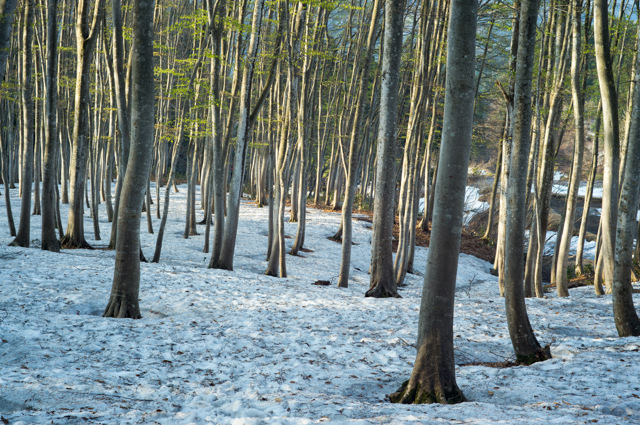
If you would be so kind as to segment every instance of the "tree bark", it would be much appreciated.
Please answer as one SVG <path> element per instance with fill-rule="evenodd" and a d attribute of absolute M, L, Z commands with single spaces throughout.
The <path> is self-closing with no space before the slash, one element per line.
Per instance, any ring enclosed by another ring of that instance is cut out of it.
<path fill-rule="evenodd" d="M 371 270 L 370 287 L 364 296 L 379 298 L 398 297 L 397 288 L 394 272 L 392 248 L 396 183 L 396 142 L 397 138 L 399 74 L 401 59 L 402 31 L 402 7 L 391 2 L 385 2 L 385 18 L 388 23 L 391 18 L 395 26 L 387 28 L 384 33 L 381 79 L 380 112 L 376 154 L 376 175 L 373 218 L 373 230 L 371 244 Z"/>
<path fill-rule="evenodd" d="M 603 193 L 601 218 L 602 222 L 602 244 L 605 281 L 609 283 L 613 282 L 616 231 L 616 219 L 618 211 L 618 185 L 619 163 L 619 134 L 618 103 L 613 74 L 608 23 L 608 0 L 594 0 L 595 24 L 594 28 L 595 50 L 596 63 L 600 90 L 602 100 L 604 153 Z"/>
<path fill-rule="evenodd" d="M 620 337 L 640 336 L 640 320 L 634 307 L 633 290 L 631 282 L 633 245 L 637 227 L 636 220 L 640 195 L 640 147 L 640 61 L 636 54 L 635 74 L 631 77 L 635 80 L 632 102 L 633 106 L 630 116 L 630 130 L 626 154 L 626 162 L 618 212 L 614 270 L 612 286 L 613 310 L 616 328 Z"/>
<path fill-rule="evenodd" d="M 548 348 L 542 349 L 533 332 L 527 314 L 523 288 L 524 256 L 525 209 L 526 185 L 530 145 L 531 107 L 531 97 L 532 77 L 535 47 L 536 26 L 539 4 L 538 0 L 523 0 L 521 4 L 521 12 L 514 94 L 513 145 L 506 206 L 507 214 L 504 274 L 505 278 L 505 304 L 508 327 L 514 351 L 519 362 L 531 364 L 551 357 Z"/>
<path fill-rule="evenodd" d="M 374 0 L 365 56 L 362 63 L 358 78 L 360 84 L 355 109 L 354 123 L 352 128 L 349 147 L 347 177 L 345 198 L 342 209 L 342 250 L 340 270 L 337 287 L 348 287 L 350 268 L 352 237 L 352 212 L 357 180 L 361 131 L 364 112 L 364 107 L 368 86 L 369 72 L 374 50 L 380 11 L 380 0 Z M 394 8 L 389 8 L 387 14 L 387 27 L 385 32 L 394 32 L 393 39 L 395 43 L 393 48 L 401 50 L 402 36 L 402 26 L 401 22 L 403 1 L 398 1 Z"/>
<path fill-rule="evenodd" d="M 131 100 L 131 140 L 129 164 L 124 178 L 119 213 L 119 227 L 116 242 L 116 255 L 113 284 L 110 299 L 103 316 L 118 318 L 141 318 L 138 301 L 140 278 L 140 243 L 139 239 L 141 214 L 146 185 L 151 168 L 155 114 L 153 47 L 153 31 L 154 1 L 142 0 L 133 0 L 133 39 L 132 84 L 133 88 Z"/>
<path fill-rule="evenodd" d="M 55 216 L 56 188 L 55 165 L 57 157 L 57 124 L 56 120 L 58 91 L 57 82 L 57 0 L 48 0 L 47 11 L 47 58 L 45 122 L 45 153 L 42 194 L 42 222 L 41 245 L 42 249 L 57 252 L 61 249 L 56 234 L 56 223 Z"/>
<path fill-rule="evenodd" d="M 89 141 L 89 131 L 90 73 L 92 53 L 96 43 L 100 15 L 103 7 L 103 0 L 98 0 L 95 4 L 92 21 L 89 28 L 89 0 L 82 0 L 78 2 L 76 23 L 77 65 L 73 137 L 73 142 L 70 169 L 70 187 L 68 223 L 66 233 L 61 242 L 62 248 L 91 248 L 84 238 L 84 206 L 87 160 L 87 153 Z"/>
<path fill-rule="evenodd" d="M 466 401 L 456 382 L 453 343 L 453 327 L 455 288 L 464 210 L 464 202 L 473 123 L 476 24 L 477 0 L 452 0 L 449 25 L 447 61 L 447 78 L 443 127 L 447 129 L 442 135 L 439 174 L 435 191 L 435 200 L 432 232 L 423 289 L 418 332 L 418 352 L 411 378 L 395 393 L 389 396 L 393 403 L 435 403 L 451 404 Z"/>
<path fill-rule="evenodd" d="M 22 196 L 20 218 L 17 236 L 9 245 L 28 248 L 30 243 L 30 217 L 34 148 L 35 129 L 34 114 L 34 104 L 32 94 L 33 57 L 32 53 L 34 12 L 35 6 L 33 0 L 26 0 L 24 14 L 25 14 L 23 34 L 22 33 L 23 44 L 22 73 L 23 71 L 22 99 L 23 105 L 22 110 L 23 116 L 22 141 L 24 145 L 24 157 L 20 182 L 20 188 Z"/>
<path fill-rule="evenodd" d="M 581 19 L 582 9 L 580 0 L 572 0 L 573 19 L 572 24 L 572 42 L 571 82 L 574 111 L 575 131 L 574 154 L 570 181 L 566 201 L 566 207 L 564 221 L 564 226 L 558 250 L 558 257 L 557 267 L 555 271 L 558 296 L 565 297 L 569 295 L 567 284 L 567 268 L 570 246 L 573 235 L 577 197 L 581 179 L 585 137 L 584 130 L 584 103 L 580 79 L 580 72 L 582 52 L 581 29 Z"/>

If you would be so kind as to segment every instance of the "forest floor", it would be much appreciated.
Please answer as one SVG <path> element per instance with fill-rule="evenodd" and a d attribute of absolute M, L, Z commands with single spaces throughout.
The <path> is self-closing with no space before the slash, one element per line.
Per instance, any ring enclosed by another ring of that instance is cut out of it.
<path fill-rule="evenodd" d="M 371 229 L 362 221 L 355 222 L 350 288 L 311 285 L 317 280 L 336 281 L 340 260 L 340 245 L 327 239 L 339 227 L 340 215 L 309 208 L 305 246 L 312 251 L 296 257 L 287 256 L 288 279 L 265 277 L 268 209 L 244 200 L 242 204 L 233 272 L 207 269 L 209 255 L 202 252 L 204 227 L 198 226 L 199 235 L 183 239 L 186 186 L 172 197 L 160 264 L 142 264 L 140 303 L 143 319 L 135 320 L 101 318 L 110 293 L 115 252 L 104 250 L 65 250 L 58 254 L 39 250 L 40 217 L 31 216 L 33 246 L 29 249 L 10 247 L 3 196 L 0 201 L 0 349 L 0 416 L 3 423 L 222 424 L 401 423 L 440 424 L 444 423 L 501 424 L 595 423 L 604 424 L 640 423 L 640 338 L 616 338 L 610 296 L 596 297 L 592 287 L 574 288 L 569 298 L 560 299 L 550 292 L 546 298 L 526 300 L 530 321 L 541 344 L 551 344 L 553 359 L 527 367 L 490 367 L 487 363 L 506 365 L 513 355 L 505 317 L 505 308 L 488 261 L 460 253 L 454 326 L 457 381 L 469 402 L 457 405 L 393 405 L 387 399 L 412 372 L 423 278 L 419 275 L 408 275 L 401 299 L 367 299 Z M 94 240 L 89 214 L 84 215 L 88 242 L 98 248 L 107 246 L 110 230 L 103 204 L 100 208 L 100 225 L 104 240 Z M 142 247 L 147 258 L 152 255 L 157 235 L 147 234 L 145 220 L 141 224 Z M 416 247 L 416 269 L 424 271 L 428 248 Z M 16 189 L 10 193 L 15 218 L 20 213 Z M 285 235 L 295 236 L 296 223 L 286 223 Z M 152 205 L 154 231 L 160 225 Z M 635 296 L 636 308 L 640 308 L 640 294 Z M 66 224 L 67 205 L 61 211 Z"/>

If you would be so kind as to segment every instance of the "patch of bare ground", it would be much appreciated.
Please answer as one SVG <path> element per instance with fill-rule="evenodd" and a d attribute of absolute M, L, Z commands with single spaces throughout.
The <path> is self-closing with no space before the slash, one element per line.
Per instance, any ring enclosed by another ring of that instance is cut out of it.
<path fill-rule="evenodd" d="M 476 234 L 467 230 L 463 230 L 461 242 L 460 252 L 467 254 L 472 255 L 489 262 L 493 262 L 495 257 L 495 243 L 491 240 L 485 240 Z M 416 246 L 429 247 L 431 224 L 430 222 L 428 231 L 424 231 L 418 226 L 416 230 Z M 354 209 L 352 214 L 359 215 L 355 219 L 359 221 L 372 222 L 373 212 L 369 210 Z M 393 237 L 394 235 L 393 246 L 393 252 L 397 252 L 399 236 L 399 225 L 398 216 L 396 216 L 394 222 Z M 322 204 L 316 205 L 310 202 L 306 205 L 327 212 L 338 212 L 342 210 L 333 210 L 330 206 Z M 416 226 L 420 225 L 418 220 Z"/>

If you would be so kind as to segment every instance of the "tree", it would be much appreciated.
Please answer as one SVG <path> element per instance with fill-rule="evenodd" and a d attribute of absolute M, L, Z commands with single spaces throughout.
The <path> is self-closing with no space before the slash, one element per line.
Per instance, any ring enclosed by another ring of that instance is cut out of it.
<path fill-rule="evenodd" d="M 116 239 L 116 255 L 113 284 L 110 298 L 103 316 L 119 318 L 141 318 L 138 301 L 140 278 L 140 249 L 139 234 L 142 205 L 152 161 L 155 109 L 153 47 L 154 1 L 142 0 L 133 0 L 133 23 L 132 78 L 131 117 L 131 142 L 128 167 L 124 178 L 120 201 L 118 235 Z"/>
<path fill-rule="evenodd" d="M 118 160 L 118 178 L 116 184 L 114 211 L 111 236 L 109 245 L 111 249 L 115 248 L 118 223 L 118 213 L 120 196 L 122 188 L 122 180 L 126 172 L 126 168 L 129 155 L 130 143 L 130 121 L 125 79 L 124 65 L 123 26 L 121 12 L 122 7 L 120 0 L 112 0 L 113 32 L 112 48 L 113 50 L 113 72 L 114 88 L 117 108 L 119 135 L 120 144 L 116 149 Z"/>
<path fill-rule="evenodd" d="M 19 226 L 16 238 L 9 244 L 13 246 L 29 247 L 30 241 L 30 225 L 32 182 L 34 151 L 35 128 L 33 95 L 32 90 L 33 57 L 32 53 L 34 12 L 35 6 L 33 0 L 27 0 L 24 11 L 23 47 L 22 84 L 22 106 L 23 122 L 22 136 L 25 149 L 20 186 L 22 193 L 22 199 Z"/>
<path fill-rule="evenodd" d="M 605 280 L 610 283 L 613 281 L 616 231 L 618 199 L 619 151 L 620 153 L 619 137 L 618 102 L 613 73 L 608 22 L 608 0 L 594 0 L 594 7 L 595 24 L 594 29 L 596 65 L 602 102 L 604 162 L 603 190 L 601 215 L 602 235 L 602 246 Z"/>
<path fill-rule="evenodd" d="M 634 306 L 633 297 L 633 290 L 631 282 L 632 259 L 634 240 L 637 228 L 636 219 L 639 199 L 640 175 L 640 124 L 640 54 L 636 58 L 635 75 L 631 75 L 635 80 L 633 94 L 633 106 L 630 117 L 631 125 L 626 156 L 626 162 L 618 212 L 614 270 L 612 286 L 613 309 L 616 328 L 620 337 L 640 336 L 640 321 Z"/>
<path fill-rule="evenodd" d="M 56 235 L 55 209 L 56 205 L 56 187 L 55 166 L 57 158 L 57 123 L 56 119 L 58 94 L 57 79 L 57 46 L 58 42 L 57 21 L 57 0 L 49 0 L 47 11 L 47 59 L 45 118 L 45 140 L 42 197 L 42 226 L 41 245 L 42 249 L 56 252 L 60 251 L 60 243 Z"/>
<path fill-rule="evenodd" d="M 89 0 L 80 0 L 77 5 L 76 30 L 76 42 L 77 62 L 74 118 L 73 123 L 72 154 L 70 168 L 70 177 L 71 191 L 69 199 L 69 208 L 68 223 L 66 233 L 61 242 L 63 248 L 90 248 L 84 237 L 84 216 L 83 218 L 87 159 L 87 152 L 89 143 L 90 73 L 92 55 L 97 39 L 100 17 L 103 7 L 103 0 L 96 1 L 94 8 L 92 20 L 89 25 Z"/>
<path fill-rule="evenodd" d="M 250 101 L 253 76 L 259 41 L 259 34 L 262 23 L 262 11 L 265 0 L 257 0 L 254 5 L 253 18 L 251 30 L 251 35 L 242 80 L 240 103 L 240 114 L 236 144 L 233 171 L 229 196 L 227 216 L 224 227 L 224 233 L 219 258 L 214 263 L 215 268 L 233 270 L 233 261 L 238 224 L 240 203 L 244 178 L 246 151 L 250 135 L 249 131 Z"/>
<path fill-rule="evenodd" d="M 380 0 L 374 0 L 365 57 L 361 66 L 358 78 L 360 84 L 355 107 L 354 121 L 349 144 L 346 193 L 342 210 L 342 250 L 341 263 L 338 283 L 338 287 L 348 287 L 348 283 L 351 255 L 352 233 L 352 211 L 357 179 L 361 132 L 364 110 L 365 99 L 368 87 L 369 71 L 375 45 L 380 5 Z M 397 1 L 394 10 L 395 14 L 389 15 L 389 19 L 398 19 L 397 15 L 402 16 L 404 1 Z M 393 25 L 388 31 L 395 31 L 394 37 L 397 37 L 398 27 Z M 401 21 L 399 21 L 400 29 L 400 52 L 402 39 L 401 33 L 402 29 Z M 394 47 L 398 47 L 397 43 Z"/>
<path fill-rule="evenodd" d="M 574 112 L 575 130 L 574 154 L 570 180 L 567 197 L 564 224 L 558 252 L 558 260 L 555 272 L 558 295 L 562 297 L 569 295 L 567 284 L 567 268 L 570 244 L 573 234 L 576 208 L 579 185 L 581 179 L 585 137 L 584 130 L 584 98 L 580 81 L 580 74 L 582 50 L 581 33 L 582 0 L 572 0 L 572 8 L 573 12 L 572 29 L 573 41 L 572 45 L 571 82 Z"/>
<path fill-rule="evenodd" d="M 538 0 L 523 0 L 521 4 L 519 42 L 515 79 L 514 102 L 513 144 L 507 196 L 507 216 L 505 258 L 505 305 L 509 332 L 516 356 L 519 361 L 528 364 L 550 358 L 550 352 L 541 348 L 534 334 L 527 316 L 523 285 L 524 275 L 524 247 L 526 183 L 530 145 L 531 107 L 531 92 L 536 29 L 539 4 Z"/>
<path fill-rule="evenodd" d="M 6 65 L 9 55 L 9 48 L 11 41 L 13 21 L 17 4 L 17 0 L 5 0 L 3 9 L 0 14 L 0 85 L 4 79 L 6 69 Z"/>
<path fill-rule="evenodd" d="M 465 191 L 471 144 L 473 121 L 476 25 L 478 2 L 474 0 L 451 0 L 448 40 L 445 106 L 440 157 L 439 174 L 436 185 L 431 238 L 423 289 L 418 331 L 418 352 L 411 378 L 403 384 L 399 391 L 389 396 L 391 401 L 397 403 L 439 403 L 450 404 L 465 401 L 464 395 L 456 384 L 453 342 L 453 327 L 455 288 L 462 227 Z"/>
<path fill-rule="evenodd" d="M 402 16 L 403 12 L 399 2 L 385 2 L 385 18 L 388 23 L 384 33 L 384 42 L 381 76 L 381 90 L 379 127 L 378 131 L 376 169 L 377 175 L 375 187 L 373 222 L 370 289 L 366 292 L 365 297 L 398 297 L 394 272 L 392 247 L 396 182 L 395 175 L 396 141 L 397 135 L 399 74 L 402 49 Z"/>

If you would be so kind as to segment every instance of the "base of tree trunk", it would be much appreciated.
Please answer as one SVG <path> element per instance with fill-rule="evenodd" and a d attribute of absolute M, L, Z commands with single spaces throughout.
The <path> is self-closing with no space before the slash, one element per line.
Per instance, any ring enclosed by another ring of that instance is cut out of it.
<path fill-rule="evenodd" d="M 516 355 L 516 364 L 523 365 L 531 365 L 535 363 L 551 359 L 552 358 L 550 350 L 550 343 L 544 347 L 529 355 Z"/>
<path fill-rule="evenodd" d="M 374 287 L 370 289 L 365 293 L 365 297 L 380 298 L 403 298 L 398 293 L 388 288 L 384 285 L 379 283 Z"/>
<path fill-rule="evenodd" d="M 84 238 L 80 240 L 67 236 L 66 234 L 60 242 L 60 244 L 62 249 L 93 249 L 93 247 L 88 244 Z"/>
<path fill-rule="evenodd" d="M 60 252 L 61 246 L 60 242 L 56 239 L 51 239 L 53 240 L 46 241 L 42 241 L 41 249 L 53 252 Z"/>
<path fill-rule="evenodd" d="M 121 318 L 142 319 L 139 308 L 138 300 L 131 300 L 123 296 L 111 296 L 108 304 L 103 314 L 103 317 L 110 318 Z"/>
<path fill-rule="evenodd" d="M 26 242 L 22 240 L 24 238 L 20 238 L 20 240 L 17 236 L 12 242 L 8 244 L 8 246 L 21 247 L 25 248 L 29 248 L 30 242 L 27 240 Z"/>
<path fill-rule="evenodd" d="M 393 403 L 408 404 L 431 404 L 435 403 L 444 404 L 457 404 L 466 401 L 462 391 L 456 386 L 449 390 L 445 390 L 439 386 L 425 386 L 418 380 L 414 384 L 410 385 L 411 380 L 406 380 L 398 391 L 388 396 L 389 400 Z"/>

